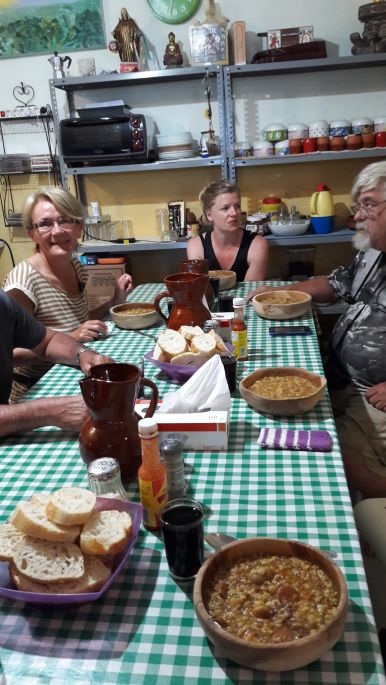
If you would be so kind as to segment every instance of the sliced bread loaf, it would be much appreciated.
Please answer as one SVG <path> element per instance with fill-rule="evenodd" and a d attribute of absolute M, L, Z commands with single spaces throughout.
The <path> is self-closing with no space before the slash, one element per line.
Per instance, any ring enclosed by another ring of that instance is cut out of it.
<path fill-rule="evenodd" d="M 190 352 L 187 352 L 177 355 L 171 359 L 170 363 L 176 365 L 190 366 L 199 367 L 203 365 L 207 360 L 207 359 L 196 353 Z"/>
<path fill-rule="evenodd" d="M 161 333 L 158 339 L 158 344 L 162 351 L 164 356 L 165 361 L 169 361 L 173 357 L 178 354 L 181 354 L 188 350 L 188 344 L 185 338 L 177 331 L 171 329 L 167 329 Z"/>
<path fill-rule="evenodd" d="M 84 559 L 85 573 L 80 579 L 66 581 L 54 584 L 45 582 L 40 582 L 33 580 L 17 570 L 13 563 L 10 564 L 9 569 L 10 576 L 17 589 L 27 592 L 37 592 L 43 594 L 75 594 L 91 592 L 99 590 L 111 575 L 111 571 L 107 568 L 99 558 L 85 555 Z"/>
<path fill-rule="evenodd" d="M 212 329 L 209 333 L 215 340 L 216 344 L 216 348 L 220 353 L 221 354 L 229 354 L 228 348 L 226 346 L 222 338 L 213 330 Z"/>
<path fill-rule="evenodd" d="M 46 512 L 46 505 L 42 502 L 29 501 L 19 503 L 15 510 L 11 516 L 10 521 L 19 531 L 26 534 L 43 540 L 67 542 L 74 542 L 80 534 L 80 526 L 62 526 L 48 519 Z"/>
<path fill-rule="evenodd" d="M 65 543 L 43 540 L 27 536 L 23 545 L 18 545 L 15 551 L 13 559 L 14 565 L 17 571 L 23 574 L 32 580 L 44 583 L 51 583 L 55 584 L 70 580 L 76 580 L 82 577 L 85 571 L 83 554 L 78 546 L 72 543 Z"/>
<path fill-rule="evenodd" d="M 179 327 L 179 332 L 189 343 L 196 335 L 200 335 L 204 333 L 204 331 L 198 326 L 193 326 L 183 325 Z"/>
<path fill-rule="evenodd" d="M 54 492 L 50 495 L 46 510 L 47 517 L 52 521 L 63 526 L 71 526 L 77 524 L 83 525 L 95 510 L 96 498 L 95 494 L 88 490 L 76 487 L 64 487 Z"/>
<path fill-rule="evenodd" d="M 80 538 L 80 545 L 82 550 L 85 554 L 98 555 L 115 554 L 123 550 L 131 533 L 132 525 L 132 521 L 130 516 L 126 511 L 110 510 L 94 512 L 94 513 L 83 527 Z"/>
<path fill-rule="evenodd" d="M 4 523 L 0 525 L 0 561 L 12 561 L 15 551 L 17 547 L 25 538 L 24 534 L 17 529 L 10 523 Z"/>
<path fill-rule="evenodd" d="M 194 337 L 191 342 L 191 350 L 207 358 L 209 358 L 217 353 L 216 346 L 216 339 L 209 334 L 203 334 Z"/>

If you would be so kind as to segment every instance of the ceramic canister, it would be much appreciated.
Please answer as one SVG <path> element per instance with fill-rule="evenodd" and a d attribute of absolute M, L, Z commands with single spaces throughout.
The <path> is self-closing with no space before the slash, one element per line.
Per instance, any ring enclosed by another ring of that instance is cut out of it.
<path fill-rule="evenodd" d="M 310 122 L 309 127 L 309 137 L 313 138 L 317 138 L 329 135 L 329 126 L 327 120 L 319 120 Z"/>
<path fill-rule="evenodd" d="M 275 143 L 275 156 L 284 156 L 289 154 L 289 143 L 288 139 L 284 139 L 286 140 L 279 141 Z"/>
<path fill-rule="evenodd" d="M 273 156 L 274 152 L 274 147 L 272 143 L 262 139 L 253 142 L 253 156 L 259 158 L 264 158 Z"/>
<path fill-rule="evenodd" d="M 330 122 L 329 129 L 329 133 L 330 137 L 337 136 L 345 136 L 351 134 L 351 124 L 348 120 L 344 119 L 336 120 Z"/>
<path fill-rule="evenodd" d="M 374 118 L 374 132 L 379 132 L 386 131 L 386 115 L 385 115 Z"/>
<path fill-rule="evenodd" d="M 352 134 L 372 133 L 374 130 L 374 124 L 371 119 L 366 117 L 362 117 L 352 121 Z"/>
<path fill-rule="evenodd" d="M 267 125 L 262 132 L 262 137 L 266 140 L 271 142 L 275 142 L 287 139 L 288 131 L 285 125 L 281 123 L 273 123 Z"/>
<path fill-rule="evenodd" d="M 308 128 L 306 124 L 300 122 L 288 124 L 288 140 L 295 139 L 302 139 L 308 136 Z"/>

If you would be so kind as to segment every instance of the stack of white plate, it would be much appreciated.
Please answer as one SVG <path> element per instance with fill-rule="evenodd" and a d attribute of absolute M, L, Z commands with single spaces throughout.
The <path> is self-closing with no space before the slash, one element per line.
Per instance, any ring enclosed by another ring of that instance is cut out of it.
<path fill-rule="evenodd" d="M 194 156 L 193 144 L 193 140 L 190 132 L 178 132 L 169 135 L 161 134 L 156 135 L 159 159 L 164 161 L 176 159 L 182 159 L 189 158 Z"/>

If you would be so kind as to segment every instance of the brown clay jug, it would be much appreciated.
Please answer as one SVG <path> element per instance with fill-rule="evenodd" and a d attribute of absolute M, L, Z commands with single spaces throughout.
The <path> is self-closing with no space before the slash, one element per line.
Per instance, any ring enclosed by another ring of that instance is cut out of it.
<path fill-rule="evenodd" d="M 189 273 L 180 273 L 165 277 L 164 281 L 168 289 L 160 293 L 155 297 L 154 302 L 155 309 L 166 323 L 167 327 L 177 330 L 183 325 L 202 326 L 205 321 L 211 318 L 211 313 L 204 305 L 202 301 L 208 281 L 208 276 Z M 160 307 L 160 301 L 165 297 L 174 299 L 174 303 L 168 319 L 163 313 Z"/>
<path fill-rule="evenodd" d="M 82 395 L 90 414 L 81 428 L 79 439 L 81 456 L 84 462 L 88 463 L 98 457 L 114 457 L 119 461 L 123 483 L 137 477 L 137 472 L 141 462 L 141 450 L 138 432 L 138 422 L 141 417 L 135 413 L 135 404 L 140 386 L 150 387 L 152 391 L 152 397 L 145 416 L 150 418 L 154 413 L 158 400 L 158 390 L 154 383 L 148 379 L 141 376 L 141 370 L 136 366 L 123 363 L 100 364 L 92 367 L 89 375 L 80 380 L 80 384 Z"/>
<path fill-rule="evenodd" d="M 191 273 L 209 275 L 209 260 L 205 259 L 191 259 L 189 260 L 185 260 L 179 263 L 180 268 L 180 272 L 187 273 L 185 272 Z M 209 310 L 211 310 L 213 306 L 215 299 L 215 294 L 212 285 L 208 280 L 208 284 L 206 288 L 205 295 Z"/>

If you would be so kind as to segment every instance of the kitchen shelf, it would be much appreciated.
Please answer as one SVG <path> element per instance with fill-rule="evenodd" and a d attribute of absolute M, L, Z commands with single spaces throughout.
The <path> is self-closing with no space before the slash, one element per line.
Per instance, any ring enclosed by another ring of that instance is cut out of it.
<path fill-rule="evenodd" d="M 221 166 L 222 160 L 220 156 L 206 158 L 199 158 L 199 157 L 176 160 L 162 161 L 157 161 L 149 163 L 118 165 L 109 165 L 77 167 L 67 167 L 67 175 L 72 175 L 77 176 L 95 174 L 126 173 L 134 173 L 144 171 L 152 171 L 156 172 L 164 170 L 187 168 L 193 168 L 213 166 Z"/>
<path fill-rule="evenodd" d="M 222 67 L 216 66 L 209 66 L 205 67 L 190 67 L 149 71 L 133 72 L 123 74 L 117 73 L 86 77 L 71 77 L 60 79 L 51 79 L 50 82 L 54 88 L 60 89 L 70 93 L 75 91 L 84 90 L 94 90 L 110 88 L 121 88 L 126 86 L 150 83 L 158 83 L 176 81 L 196 80 L 205 77 L 206 72 L 212 75 L 222 75 Z"/>
<path fill-rule="evenodd" d="M 242 158 L 234 158 L 233 163 L 234 167 L 241 167 L 274 165 L 315 162 L 320 162 L 346 160 L 358 158 L 386 157 L 386 148 L 363 148 L 355 151 L 349 150 L 345 150 L 337 152 L 333 151 L 297 154 L 281 156 L 276 156 L 265 158 L 248 157 Z"/>

